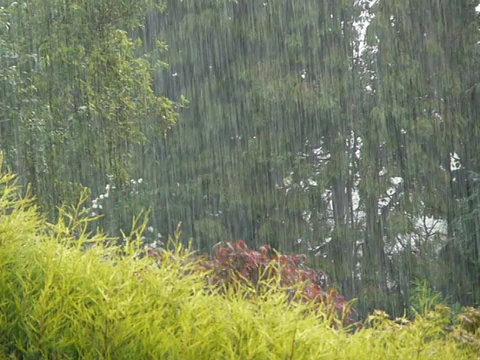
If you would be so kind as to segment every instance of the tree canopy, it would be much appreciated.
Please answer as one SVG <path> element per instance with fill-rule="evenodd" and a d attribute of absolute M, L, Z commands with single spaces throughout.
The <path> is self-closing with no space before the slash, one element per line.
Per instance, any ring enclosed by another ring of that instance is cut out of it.
<path fill-rule="evenodd" d="M 97 223 L 114 236 L 129 228 L 132 216 L 144 209 L 150 210 L 145 242 L 161 240 L 181 222 L 185 237 L 193 237 L 196 248 L 205 252 L 218 242 L 243 240 L 254 248 L 265 243 L 284 252 L 306 252 L 317 266 L 328 272 L 343 295 L 348 298 L 359 297 L 362 308 L 378 307 L 400 314 L 408 304 L 414 279 L 427 280 L 437 289 L 451 296 L 452 303 L 476 304 L 480 301 L 479 144 L 479 21 L 475 1 L 328 0 L 324 1 L 182 0 L 176 1 L 47 0 L 39 1 L 7 1 L 1 9 L 0 62 L 0 140 L 7 166 L 18 172 L 54 220 L 59 204 L 76 200 L 83 186 L 91 189 L 91 214 L 104 216 Z"/>

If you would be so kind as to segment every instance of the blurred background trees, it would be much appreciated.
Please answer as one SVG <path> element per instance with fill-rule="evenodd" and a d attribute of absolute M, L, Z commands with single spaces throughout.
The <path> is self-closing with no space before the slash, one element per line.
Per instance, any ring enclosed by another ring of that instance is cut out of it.
<path fill-rule="evenodd" d="M 344 0 L 329 1 L 169 0 L 159 5 L 152 1 L 8 1 L 0 11 L 4 25 L 0 30 L 0 87 L 2 106 L 0 139 L 6 162 L 32 190 L 53 219 L 58 204 L 76 200 L 81 187 L 88 187 L 92 194 L 91 212 L 105 216 L 98 223 L 114 236 L 129 228 L 131 216 L 150 208 L 150 223 L 145 242 L 161 239 L 181 222 L 185 237 L 192 237 L 197 248 L 206 252 L 218 241 L 244 240 L 252 247 L 267 243 L 280 250 L 309 253 L 312 263 L 328 272 L 336 286 L 346 298 L 359 297 L 361 309 L 380 308 L 398 314 L 409 303 L 412 280 L 421 279 L 450 296 L 452 302 L 477 305 L 480 300 L 479 146 L 479 84 L 478 16 L 475 1 L 413 1 L 379 0 L 375 2 Z"/>

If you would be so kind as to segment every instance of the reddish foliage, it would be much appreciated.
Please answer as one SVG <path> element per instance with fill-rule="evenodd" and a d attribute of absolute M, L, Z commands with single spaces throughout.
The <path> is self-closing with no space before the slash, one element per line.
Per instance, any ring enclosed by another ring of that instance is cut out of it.
<path fill-rule="evenodd" d="M 211 271 L 208 282 L 212 285 L 224 290 L 228 288 L 237 291 L 243 286 L 249 286 L 254 288 L 258 294 L 265 290 L 277 287 L 275 290 L 288 292 L 290 301 L 300 301 L 314 305 L 313 310 L 321 308 L 329 315 L 335 314 L 347 325 L 353 323 L 356 312 L 335 289 L 328 289 L 328 277 L 325 272 L 306 267 L 307 256 L 302 254 L 281 254 L 273 251 L 269 245 L 260 246 L 258 251 L 249 249 L 245 242 L 241 240 L 237 242 L 218 243 L 214 246 L 215 252 L 213 257 L 206 256 L 191 258 L 187 261 L 196 261 L 204 269 Z M 149 250 L 148 255 L 156 258 L 161 262 L 162 254 L 156 251 Z"/>
<path fill-rule="evenodd" d="M 273 284 L 267 281 L 276 277 L 280 272 L 280 279 L 279 290 L 287 290 L 291 297 L 306 302 L 322 305 L 327 312 L 335 312 L 347 324 L 351 323 L 356 312 L 335 289 L 328 290 L 328 277 L 325 272 L 306 267 L 307 256 L 302 254 L 294 254 L 286 255 L 275 252 L 267 245 L 263 245 L 256 251 L 248 248 L 245 242 L 241 240 L 237 242 L 220 243 L 215 246 L 214 256 L 202 263 L 203 267 L 213 271 L 213 277 L 209 280 L 212 284 L 221 286 L 232 287 L 244 285 L 251 285 L 257 289 L 267 283 Z"/>

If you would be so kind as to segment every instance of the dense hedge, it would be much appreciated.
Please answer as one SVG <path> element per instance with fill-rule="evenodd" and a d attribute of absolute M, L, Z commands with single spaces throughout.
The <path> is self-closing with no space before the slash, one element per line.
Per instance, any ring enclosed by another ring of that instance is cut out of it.
<path fill-rule="evenodd" d="M 342 324 L 341 317 L 349 307 L 336 293 L 327 291 L 321 275 L 304 266 L 302 259 L 278 254 L 269 254 L 269 249 L 249 250 L 244 243 L 226 244 L 220 246 L 214 258 L 197 257 L 177 241 L 174 247 L 140 256 L 144 249 L 135 239 L 140 239 L 144 226 L 140 223 L 121 248 L 100 234 L 92 236 L 87 232 L 89 219 L 84 215 L 81 206 L 61 210 L 58 224 L 46 224 L 31 200 L 20 197 L 11 174 L 3 174 L 0 182 L 0 357 L 22 359 L 321 359 L 475 359 L 479 341 L 478 331 L 480 319 L 475 309 L 470 309 L 459 317 L 457 325 L 452 325 L 450 309 L 440 306 L 420 312 L 414 321 L 403 319 L 391 320 L 380 310 L 371 315 L 363 327 L 353 332 Z"/>

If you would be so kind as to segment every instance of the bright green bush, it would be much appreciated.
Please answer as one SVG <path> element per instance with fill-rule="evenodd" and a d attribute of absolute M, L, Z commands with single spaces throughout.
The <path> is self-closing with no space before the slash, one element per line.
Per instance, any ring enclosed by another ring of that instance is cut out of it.
<path fill-rule="evenodd" d="M 125 246 L 120 248 L 101 235 L 92 236 L 87 232 L 88 221 L 80 207 L 61 210 L 59 223 L 51 225 L 46 224 L 31 200 L 20 197 L 11 174 L 0 176 L 0 354 L 3 358 L 44 359 L 325 359 L 475 359 L 475 349 L 455 340 L 446 327 L 447 310 L 440 308 L 429 312 L 410 322 L 404 319 L 393 321 L 380 311 L 370 317 L 365 327 L 351 335 L 344 329 L 335 329 L 307 310 L 308 304 L 287 302 L 287 294 L 277 292 L 247 299 L 241 293 L 229 292 L 221 294 L 207 284 L 205 275 L 189 250 L 178 246 L 172 251 L 167 251 L 157 264 L 153 258 L 138 256 L 141 247 L 134 239 L 140 238 L 143 225 L 134 226 L 137 230 L 128 238 Z"/>

